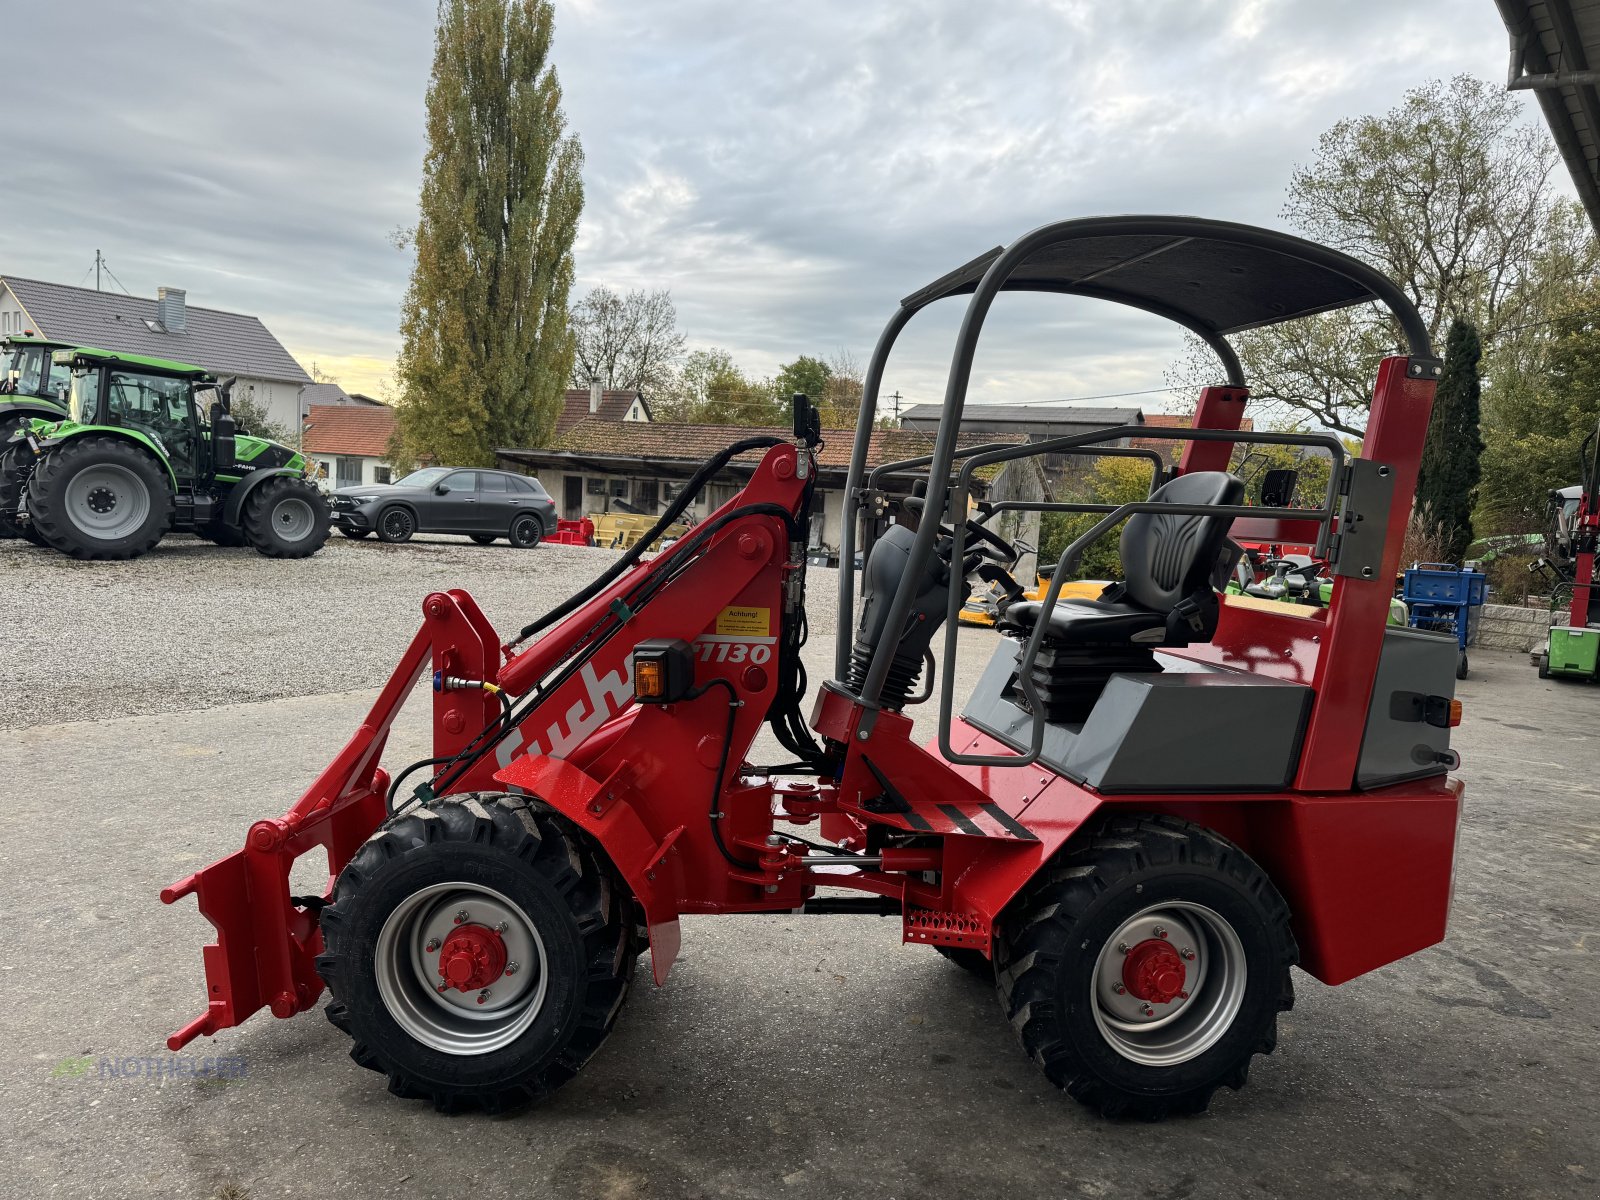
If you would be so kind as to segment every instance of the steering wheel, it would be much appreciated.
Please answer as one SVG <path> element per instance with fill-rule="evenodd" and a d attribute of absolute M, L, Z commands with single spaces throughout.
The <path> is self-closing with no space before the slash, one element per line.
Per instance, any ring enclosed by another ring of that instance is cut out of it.
<path fill-rule="evenodd" d="M 1020 556 L 1019 549 L 976 520 L 969 519 L 964 524 L 965 532 L 976 541 L 984 544 L 978 550 L 995 561 L 1008 565 L 1017 561 Z M 902 499 L 903 506 L 921 515 L 925 510 L 926 504 L 925 498 L 913 496 Z M 954 537 L 954 530 L 941 522 L 940 531 L 949 537 Z"/>

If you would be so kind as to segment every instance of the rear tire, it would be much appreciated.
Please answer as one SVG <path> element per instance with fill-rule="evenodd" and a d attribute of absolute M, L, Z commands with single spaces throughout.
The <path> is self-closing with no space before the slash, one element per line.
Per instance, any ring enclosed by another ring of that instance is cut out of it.
<path fill-rule="evenodd" d="M 509 540 L 514 547 L 528 549 L 536 547 L 542 539 L 544 532 L 542 521 L 538 517 L 531 514 L 524 514 L 514 519 L 509 532 Z"/>
<path fill-rule="evenodd" d="M 545 1098 L 578 1072 L 610 1033 L 628 993 L 637 956 L 627 890 L 576 827 L 541 803 L 520 796 L 467 794 L 440 798 L 391 820 L 368 840 L 341 874 L 320 922 L 326 944 L 317 969 L 333 993 L 327 1017 L 356 1040 L 350 1055 L 360 1065 L 387 1075 L 392 1094 L 430 1100 L 441 1112 L 478 1106 L 493 1113 Z M 474 972 L 459 984 L 443 984 L 446 958 L 456 930 L 499 948 L 465 963 Z"/>
<path fill-rule="evenodd" d="M 264 556 L 281 559 L 297 559 L 313 555 L 324 545 L 330 532 L 331 516 L 329 506 L 318 489 L 305 479 L 288 476 L 275 476 L 267 479 L 255 487 L 245 499 L 242 514 L 243 535 L 250 545 Z"/>
<path fill-rule="evenodd" d="M 72 438 L 47 450 L 38 462 L 28 483 L 27 505 L 31 523 L 47 544 L 79 560 L 130 560 L 152 549 L 172 526 L 174 506 L 169 479 L 156 459 L 133 443 L 116 437 L 86 435 Z"/>
<path fill-rule="evenodd" d="M 1051 1081 L 1103 1115 L 1158 1119 L 1168 1114 L 1203 1112 L 1218 1086 L 1243 1087 L 1252 1056 L 1274 1050 L 1277 1014 L 1293 1006 L 1289 967 L 1299 959 L 1286 905 L 1266 874 L 1237 847 L 1202 827 L 1166 816 L 1113 816 L 1042 871 L 1005 911 L 996 942 L 997 981 L 1002 1005 L 1025 1050 Z"/>
<path fill-rule="evenodd" d="M 45 544 L 30 522 L 21 524 L 15 519 L 19 504 L 34 465 L 34 454 L 24 441 L 6 445 L 0 452 L 0 539 L 25 538 L 37 545 Z"/>
<path fill-rule="evenodd" d="M 408 541 L 416 530 L 416 519 L 410 511 L 402 506 L 397 505 L 380 512 L 376 524 L 379 539 L 385 543 L 398 544 Z"/>

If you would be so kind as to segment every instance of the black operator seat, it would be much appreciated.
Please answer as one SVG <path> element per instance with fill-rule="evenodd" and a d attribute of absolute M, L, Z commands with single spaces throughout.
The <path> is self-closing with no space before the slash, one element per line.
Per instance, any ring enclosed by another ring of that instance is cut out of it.
<path fill-rule="evenodd" d="M 1049 614 L 1043 645 L 1058 650 L 1091 652 L 1120 648 L 1173 647 L 1208 641 L 1215 631 L 1219 604 L 1211 580 L 1224 549 L 1232 517 L 1138 512 L 1125 522 L 1120 549 L 1124 582 L 1109 586 L 1098 600 L 1060 600 Z M 1150 497 L 1150 502 L 1190 505 L 1239 505 L 1245 491 L 1242 480 L 1222 471 L 1183 474 L 1158 488 Z M 1022 601 L 1007 607 L 998 624 L 1003 632 L 1030 634 L 1041 616 L 1042 601 Z"/>

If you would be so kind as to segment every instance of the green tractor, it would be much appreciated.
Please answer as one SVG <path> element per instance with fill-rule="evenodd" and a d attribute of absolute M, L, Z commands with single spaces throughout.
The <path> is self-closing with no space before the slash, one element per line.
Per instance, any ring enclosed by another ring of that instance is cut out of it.
<path fill-rule="evenodd" d="M 27 335 L 0 336 L 0 443 L 5 442 L 19 428 L 36 420 L 58 421 L 66 417 L 70 370 L 65 366 L 57 366 L 53 360 L 54 350 L 71 348 L 66 345 Z"/>
<path fill-rule="evenodd" d="M 230 412 L 229 387 L 197 366 L 89 348 L 56 349 L 52 362 L 69 373 L 66 419 L 36 419 L 13 435 L 0 458 L 0 524 L 10 522 L 27 537 L 80 559 L 131 559 L 153 548 L 167 532 L 191 532 L 221 545 L 249 545 L 270 558 L 301 558 L 316 552 L 327 541 L 331 510 L 318 489 L 305 478 L 305 458 L 287 446 L 238 432 Z"/>

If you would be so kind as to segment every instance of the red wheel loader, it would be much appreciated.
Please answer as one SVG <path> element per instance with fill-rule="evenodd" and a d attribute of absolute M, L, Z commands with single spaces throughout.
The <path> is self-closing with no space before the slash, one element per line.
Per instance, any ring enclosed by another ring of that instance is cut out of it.
<path fill-rule="evenodd" d="M 1217 1087 L 1243 1085 L 1252 1056 L 1274 1049 L 1277 1015 L 1292 1004 L 1292 966 L 1334 985 L 1436 943 L 1445 935 L 1462 787 L 1453 779 L 1454 639 L 1385 624 L 1439 366 L 1413 305 L 1385 278 L 1345 255 L 1277 232 L 1194 218 L 1132 216 L 1051 223 L 960 267 L 898 305 L 868 365 L 840 559 L 865 565 L 841 573 L 835 672 L 805 703 L 806 529 L 816 477 L 816 415 L 797 397 L 794 438 L 752 437 L 709 460 L 660 520 L 663 529 L 734 456 L 764 453 L 745 487 L 690 533 L 651 558 L 649 534 L 592 584 L 505 642 L 462 590 L 427 596 L 418 633 L 356 735 L 284 815 L 253 824 L 242 849 L 164 890 L 166 903 L 193 894 L 218 935 L 204 950 L 206 1006 L 168 1045 L 238 1025 L 262 1007 L 285 1019 L 317 1006 L 353 1039 L 352 1057 L 401 1096 L 497 1110 L 546 1097 L 582 1067 L 613 1028 L 643 952 L 660 984 L 676 956 L 684 913 L 876 913 L 898 918 L 904 936 L 994 980 L 1003 1014 L 1047 1078 L 1101 1112 L 1149 1117 L 1204 1109 Z M 1217 352 L 1221 381 L 1201 391 L 1193 429 L 1116 428 L 1022 445 L 961 446 L 956 437 L 977 344 L 995 296 L 1011 289 L 1093 296 L 1173 319 Z M 1028 455 L 1106 451 L 1153 434 L 1187 443 L 1178 465 L 1138 504 L 1035 506 L 1103 514 L 1061 557 L 1045 597 L 1004 603 L 996 651 L 978 681 L 955 679 L 955 619 L 975 577 L 1000 578 L 1016 551 L 969 515 L 979 470 Z M 1249 392 L 1227 334 L 1353 304 L 1386 304 L 1406 344 L 1380 365 L 1362 456 L 1321 435 L 1240 431 Z M 953 296 L 966 299 L 932 454 L 894 469 L 923 473 L 913 496 L 888 495 L 865 467 L 886 357 L 913 314 Z M 1291 613 L 1235 605 L 1220 594 L 1241 539 L 1311 545 L 1334 574 L 1332 603 Z M 1334 460 L 1319 508 L 1248 507 L 1226 465 L 1235 442 L 1315 446 Z M 391 777 L 379 760 L 400 703 L 432 672 L 434 753 Z M 1086 544 L 1120 523 L 1124 580 L 1094 599 L 1057 600 Z M 291 865 L 308 853 L 327 858 L 326 888 L 293 895 Z M 792 762 L 752 762 L 753 738 L 766 723 Z M 918 745 L 907 708 L 937 704 L 937 737 Z"/>

